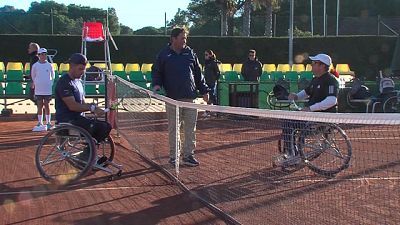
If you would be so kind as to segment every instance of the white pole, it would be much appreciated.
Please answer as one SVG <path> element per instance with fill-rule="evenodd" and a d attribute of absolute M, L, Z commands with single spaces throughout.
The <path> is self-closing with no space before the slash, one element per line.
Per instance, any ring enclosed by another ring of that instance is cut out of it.
<path fill-rule="evenodd" d="M 294 12 L 294 0 L 290 0 L 290 13 L 289 30 L 289 58 L 288 62 L 292 67 L 293 61 L 293 30 Z"/>
<path fill-rule="evenodd" d="M 336 26 L 336 36 L 339 36 L 339 23 L 340 7 L 340 0 L 337 0 L 337 11 Z"/>
<path fill-rule="evenodd" d="M 314 34 L 314 27 L 313 18 L 314 20 L 313 15 L 313 0 L 310 0 L 310 15 L 311 29 L 311 33 L 313 37 Z"/>
<path fill-rule="evenodd" d="M 323 19 L 324 26 L 323 24 L 324 33 L 324 37 L 326 37 L 327 33 L 326 27 L 327 23 L 326 7 L 326 0 L 324 0 L 324 4 L 323 8 L 324 12 Z"/>

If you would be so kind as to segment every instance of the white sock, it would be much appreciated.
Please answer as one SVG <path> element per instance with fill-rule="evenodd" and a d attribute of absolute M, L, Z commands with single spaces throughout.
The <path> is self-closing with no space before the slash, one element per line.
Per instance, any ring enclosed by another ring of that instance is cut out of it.
<path fill-rule="evenodd" d="M 51 124 L 51 114 L 47 115 L 45 115 L 46 120 L 46 124 Z"/>
<path fill-rule="evenodd" d="M 41 114 L 39 115 L 38 116 L 38 121 L 40 125 L 43 125 L 43 115 Z"/>

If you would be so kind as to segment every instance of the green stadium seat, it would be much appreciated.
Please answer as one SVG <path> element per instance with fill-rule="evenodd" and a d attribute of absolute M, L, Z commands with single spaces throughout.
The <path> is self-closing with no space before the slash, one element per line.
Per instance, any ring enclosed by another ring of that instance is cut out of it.
<path fill-rule="evenodd" d="M 304 64 L 293 64 L 291 70 L 292 71 L 296 71 L 294 72 L 301 73 L 299 72 L 305 71 L 305 68 Z"/>
<path fill-rule="evenodd" d="M 30 73 L 30 62 L 26 62 L 24 65 L 24 73 L 27 75 L 31 74 Z"/>
<path fill-rule="evenodd" d="M 298 82 L 299 76 L 298 72 L 294 71 L 287 71 L 285 74 L 285 80 L 289 81 L 290 92 L 297 92 L 298 88 Z"/>
<path fill-rule="evenodd" d="M 223 64 L 219 64 L 219 67 L 221 74 L 224 74 L 228 72 L 233 72 L 232 65 L 228 63 L 221 63 Z"/>
<path fill-rule="evenodd" d="M 272 73 L 271 71 L 271 76 L 272 80 L 276 80 L 274 81 L 281 79 L 285 79 L 284 74 L 284 72 L 280 71 L 273 71 Z"/>
<path fill-rule="evenodd" d="M 58 69 L 58 65 L 56 63 L 52 63 L 53 68 L 54 70 L 55 76 L 55 80 L 58 80 L 60 76 Z"/>
<path fill-rule="evenodd" d="M 286 73 L 284 72 L 291 71 L 291 68 L 289 64 L 278 64 L 277 69 L 276 71 L 280 71 Z"/>
<path fill-rule="evenodd" d="M 299 78 L 299 74 L 295 71 L 287 71 L 285 74 L 285 79 L 290 81 L 297 82 L 297 81 Z"/>
<path fill-rule="evenodd" d="M 106 63 L 94 63 L 93 66 L 100 68 L 102 70 L 107 70 L 108 67 Z M 85 66 L 88 67 L 88 66 L 89 65 Z M 89 66 L 90 68 L 90 63 Z"/>
<path fill-rule="evenodd" d="M 6 69 L 7 81 L 23 81 L 23 64 L 20 62 L 8 62 L 7 65 Z"/>
<path fill-rule="evenodd" d="M 241 80 L 239 78 L 239 74 L 237 72 L 233 71 L 226 71 L 224 75 L 225 75 L 225 80 L 228 81 L 237 81 Z"/>
<path fill-rule="evenodd" d="M 100 95 L 104 95 L 105 93 L 105 84 L 101 83 L 103 84 L 99 84 L 98 89 L 98 91 Z"/>
<path fill-rule="evenodd" d="M 59 71 L 60 75 L 61 75 L 68 72 L 69 70 L 69 64 L 61 63 L 59 67 Z"/>
<path fill-rule="evenodd" d="M 97 89 L 96 85 L 92 84 L 86 84 L 85 87 L 85 95 L 94 96 L 92 95 L 97 95 L 98 93 L 97 94 Z"/>
<path fill-rule="evenodd" d="M 237 63 L 233 65 L 233 71 L 238 72 L 236 73 L 241 74 L 242 64 L 241 63 Z"/>
<path fill-rule="evenodd" d="M 137 63 L 127 63 L 125 68 L 125 72 L 128 74 L 132 71 L 140 71 L 140 65 Z"/>
<path fill-rule="evenodd" d="M 302 79 L 303 78 L 307 80 L 312 80 L 313 78 L 313 73 L 310 71 L 302 71 L 304 72 L 300 72 L 299 80 L 300 79 Z"/>
<path fill-rule="evenodd" d="M 151 73 L 147 73 L 146 75 L 145 73 L 145 79 L 149 82 L 153 81 L 152 80 L 152 76 Z"/>
<path fill-rule="evenodd" d="M 0 96 L 3 96 L 4 94 L 4 89 L 2 83 L 0 83 Z"/>
<path fill-rule="evenodd" d="M 7 83 L 6 81 L 5 92 L 5 96 L 23 96 L 24 94 L 24 89 L 22 83 L 17 81 L 8 81 Z"/>
<path fill-rule="evenodd" d="M 143 74 L 150 73 L 151 73 L 152 69 L 152 65 L 154 64 L 150 63 L 143 63 L 141 69 L 141 70 Z"/>
<path fill-rule="evenodd" d="M 271 81 L 272 79 L 271 80 L 271 75 L 267 73 L 263 73 L 260 78 L 260 81 Z"/>
<path fill-rule="evenodd" d="M 5 70 L 4 63 L 2 62 L 0 62 L 0 82 L 4 81 L 5 79 L 4 78 Z"/>
<path fill-rule="evenodd" d="M 265 72 L 269 74 L 274 71 L 276 71 L 276 67 L 275 64 L 264 64 L 262 69 L 264 73 Z"/>

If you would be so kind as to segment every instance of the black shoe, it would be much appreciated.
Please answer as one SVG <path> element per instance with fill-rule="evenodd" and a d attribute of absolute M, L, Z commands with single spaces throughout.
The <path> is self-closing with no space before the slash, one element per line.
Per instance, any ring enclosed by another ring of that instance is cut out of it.
<path fill-rule="evenodd" d="M 183 164 L 189 166 L 194 167 L 199 166 L 199 162 L 192 156 L 190 156 L 183 159 Z"/>

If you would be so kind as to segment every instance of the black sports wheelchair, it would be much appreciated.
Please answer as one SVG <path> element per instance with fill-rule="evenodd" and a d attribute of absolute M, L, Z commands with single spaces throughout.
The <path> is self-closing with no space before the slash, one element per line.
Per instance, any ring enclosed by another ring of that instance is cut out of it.
<path fill-rule="evenodd" d="M 98 142 L 83 128 L 67 123 L 61 123 L 56 125 L 54 129 L 50 130 L 42 139 L 36 150 L 35 160 L 36 166 L 41 176 L 49 182 L 60 185 L 65 185 L 73 183 L 90 174 L 93 174 L 98 171 L 102 171 L 110 174 L 108 180 L 113 180 L 115 176 L 121 177 L 122 173 L 122 166 L 113 162 L 116 148 L 113 139 L 110 135 L 102 142 Z"/>

